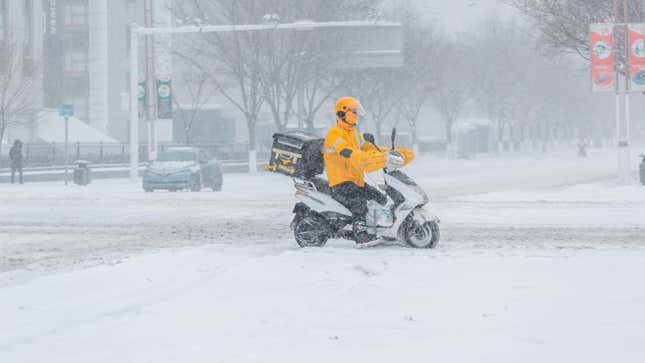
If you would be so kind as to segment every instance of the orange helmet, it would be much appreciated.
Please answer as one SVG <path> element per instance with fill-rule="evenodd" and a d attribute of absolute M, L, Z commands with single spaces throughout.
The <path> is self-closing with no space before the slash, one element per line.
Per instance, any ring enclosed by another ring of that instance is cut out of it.
<path fill-rule="evenodd" d="M 338 123 L 346 127 L 352 128 L 356 126 L 358 122 L 359 116 L 364 116 L 364 111 L 359 101 L 354 98 L 350 97 L 343 97 L 338 100 L 335 107 L 337 119 Z"/>

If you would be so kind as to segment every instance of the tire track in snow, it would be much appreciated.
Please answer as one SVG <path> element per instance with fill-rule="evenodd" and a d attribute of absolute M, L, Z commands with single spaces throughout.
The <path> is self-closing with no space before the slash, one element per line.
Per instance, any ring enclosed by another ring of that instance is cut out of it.
<path fill-rule="evenodd" d="M 23 225 L 19 224 L 0 227 L 0 240 L 7 241 L 0 246 L 0 272 L 19 270 L 41 271 L 69 268 L 84 268 L 104 264 L 116 263 L 121 259 L 136 255 L 172 248 L 208 245 L 244 245 L 264 246 L 274 244 L 278 241 L 292 241 L 292 246 L 297 247 L 288 225 L 283 225 L 269 220 L 249 219 L 245 220 L 222 220 L 188 224 L 100 225 Z M 637 226 L 598 227 L 542 226 L 501 226 L 454 224 L 441 225 L 442 235 L 440 246 L 448 248 L 568 248 L 611 246 L 645 246 L 645 229 Z"/>

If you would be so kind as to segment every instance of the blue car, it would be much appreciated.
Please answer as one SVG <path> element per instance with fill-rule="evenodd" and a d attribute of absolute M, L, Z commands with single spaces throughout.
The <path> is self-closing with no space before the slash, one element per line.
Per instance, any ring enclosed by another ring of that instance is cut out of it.
<path fill-rule="evenodd" d="M 194 147 L 171 147 L 159 153 L 157 159 L 150 163 L 143 174 L 143 187 L 144 191 L 149 192 L 160 189 L 175 191 L 183 189 L 189 189 L 192 191 L 199 191 L 204 187 L 210 188 L 214 191 L 221 191 L 223 182 L 223 175 L 221 165 L 215 158 L 209 158 L 206 152 Z"/>

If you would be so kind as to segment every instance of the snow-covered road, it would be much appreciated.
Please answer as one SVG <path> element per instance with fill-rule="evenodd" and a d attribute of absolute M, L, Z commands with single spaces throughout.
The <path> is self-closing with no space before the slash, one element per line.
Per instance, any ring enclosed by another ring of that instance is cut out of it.
<path fill-rule="evenodd" d="M 168 247 L 193 246 L 218 243 L 253 244 L 292 239 L 289 225 L 294 198 L 291 181 L 286 177 L 264 173 L 256 176 L 241 174 L 227 174 L 224 192 L 143 193 L 139 185 L 122 180 L 99 180 L 86 187 L 64 186 L 59 183 L 36 183 L 19 186 L 0 185 L 0 200 L 4 207 L 0 211 L 0 271 L 48 270 L 101 264 L 136 254 Z M 618 187 L 607 182 L 571 187 L 576 184 L 608 179 L 613 173 L 614 153 L 605 150 L 593 153 L 589 159 L 579 159 L 567 154 L 527 157 L 487 158 L 475 160 L 452 160 L 425 158 L 419 160 L 408 170 L 431 195 L 433 208 L 442 219 L 443 243 L 533 244 L 542 242 L 597 243 L 638 243 L 644 224 L 645 198 L 639 186 Z M 15 274 L 5 275 L 0 277 L 0 285 Z"/>
<path fill-rule="evenodd" d="M 532 157 L 520 156 L 457 161 L 423 157 L 408 170 L 432 196 L 432 207 L 442 219 L 442 240 L 437 250 L 417 251 L 393 245 L 358 251 L 347 241 L 333 241 L 324 249 L 298 250 L 288 228 L 294 199 L 290 179 L 274 175 L 227 174 L 223 192 L 143 193 L 138 185 L 119 180 L 101 180 L 85 188 L 48 183 L 0 187 L 0 362 L 297 362 L 425 360 L 506 362 L 525 361 L 632 362 L 645 355 L 645 242 L 645 188 L 635 185 L 619 186 L 610 181 L 616 159 L 612 151 L 593 151 L 589 159 L 576 159 L 572 153 Z"/>

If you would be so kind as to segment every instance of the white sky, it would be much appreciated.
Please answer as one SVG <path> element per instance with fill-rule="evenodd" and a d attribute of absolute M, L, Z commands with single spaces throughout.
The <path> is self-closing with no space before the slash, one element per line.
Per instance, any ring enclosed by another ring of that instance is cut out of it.
<path fill-rule="evenodd" d="M 510 17 L 514 14 L 513 10 L 499 0 L 419 0 L 420 5 L 429 20 L 442 24 L 450 31 L 458 31 L 470 24 L 475 23 L 479 20 L 493 14 L 504 17 Z"/>

